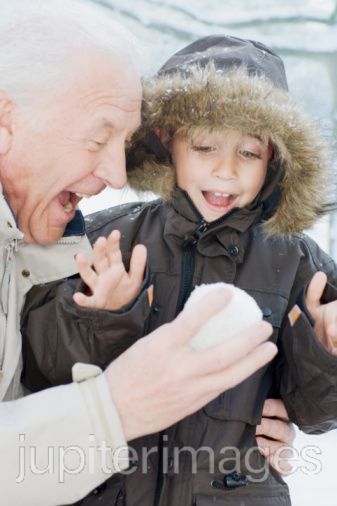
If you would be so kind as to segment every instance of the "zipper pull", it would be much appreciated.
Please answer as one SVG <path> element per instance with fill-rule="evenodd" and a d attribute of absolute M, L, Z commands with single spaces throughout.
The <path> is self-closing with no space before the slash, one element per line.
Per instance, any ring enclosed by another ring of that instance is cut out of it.
<path fill-rule="evenodd" d="M 198 242 L 203 233 L 206 232 L 209 227 L 209 223 L 204 220 L 202 220 L 198 226 L 192 233 L 190 236 L 186 237 L 185 242 L 184 240 L 183 246 L 187 246 L 190 245 L 195 246 Z"/>

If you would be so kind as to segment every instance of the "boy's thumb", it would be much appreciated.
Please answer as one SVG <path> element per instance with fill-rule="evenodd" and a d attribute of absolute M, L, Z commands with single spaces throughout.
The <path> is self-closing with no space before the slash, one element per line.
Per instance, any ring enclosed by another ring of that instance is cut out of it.
<path fill-rule="evenodd" d="M 308 309 L 310 313 L 321 305 L 320 300 L 323 294 L 327 281 L 327 277 L 325 273 L 320 271 L 315 273 L 309 284 L 306 295 L 306 304 Z"/>

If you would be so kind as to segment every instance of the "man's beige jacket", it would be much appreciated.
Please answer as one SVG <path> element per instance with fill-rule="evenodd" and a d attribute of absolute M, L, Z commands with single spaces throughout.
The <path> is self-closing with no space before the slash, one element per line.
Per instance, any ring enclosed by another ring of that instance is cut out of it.
<path fill-rule="evenodd" d="M 63 238 L 56 244 L 50 246 L 28 245 L 23 240 L 23 235 L 18 229 L 14 217 L 1 192 L 0 200 L 0 401 L 0 450 L 0 484 L 1 506 L 54 506 L 70 504 L 80 499 L 115 472 L 128 466 L 126 445 L 118 414 L 113 404 L 105 377 L 96 366 L 78 364 L 74 372 L 74 383 L 50 389 L 24 397 L 20 383 L 22 364 L 21 352 L 20 317 L 26 294 L 33 285 L 49 282 L 72 275 L 77 272 L 74 256 L 81 251 L 91 257 L 91 248 L 85 235 Z"/>

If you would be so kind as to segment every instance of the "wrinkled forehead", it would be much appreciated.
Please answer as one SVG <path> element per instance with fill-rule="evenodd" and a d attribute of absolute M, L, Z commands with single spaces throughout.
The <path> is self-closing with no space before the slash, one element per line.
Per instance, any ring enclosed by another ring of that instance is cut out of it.
<path fill-rule="evenodd" d="M 112 52 L 99 51 L 95 49 L 86 49 L 82 48 L 74 51 L 69 60 L 68 67 L 75 82 L 76 79 L 86 84 L 94 82 L 96 86 L 100 83 L 101 87 L 110 86 L 114 89 L 119 90 L 141 93 L 141 82 L 139 72 L 133 61 L 117 49 Z"/>
<path fill-rule="evenodd" d="M 58 69 L 61 79 L 47 87 L 40 93 L 35 94 L 30 104 L 34 104 L 34 117 L 37 123 L 43 123 L 48 129 L 52 128 L 51 122 L 58 118 L 83 117 L 90 113 L 93 119 L 94 113 L 101 117 L 110 117 L 110 112 L 114 109 L 114 116 L 119 113 L 137 115 L 137 123 L 141 108 L 142 88 L 140 77 L 136 68 L 131 62 L 125 61 L 121 54 L 99 51 L 90 48 L 73 51 L 62 67 Z M 18 103 L 18 113 L 22 109 Z"/>
<path fill-rule="evenodd" d="M 98 123 L 117 122 L 119 118 L 122 123 L 129 123 L 132 130 L 135 123 L 139 125 L 140 117 L 142 90 L 140 78 L 134 66 L 123 61 L 122 56 L 93 52 L 89 51 L 85 58 L 80 58 L 78 53 L 72 62 L 72 76 L 63 94 L 59 96 L 57 108 L 61 107 L 68 117 L 73 110 L 75 116 L 85 118 L 90 118 L 92 123 Z"/>

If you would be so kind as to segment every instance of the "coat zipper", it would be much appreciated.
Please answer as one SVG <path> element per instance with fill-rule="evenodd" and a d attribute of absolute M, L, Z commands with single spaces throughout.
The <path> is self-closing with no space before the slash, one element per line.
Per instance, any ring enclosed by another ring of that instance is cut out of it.
<path fill-rule="evenodd" d="M 184 192 L 186 199 L 199 221 L 199 224 L 195 230 L 187 237 L 185 239 L 183 243 L 183 250 L 181 274 L 181 280 L 177 305 L 175 315 L 177 315 L 182 309 L 191 292 L 194 272 L 195 268 L 195 253 L 197 245 L 202 235 L 207 231 L 224 222 L 233 211 L 225 215 L 210 223 L 206 221 L 195 207 L 193 202 L 187 193 Z"/>
<path fill-rule="evenodd" d="M 178 314 L 182 309 L 191 291 L 195 266 L 195 252 L 198 241 L 204 232 L 208 230 L 209 226 L 209 223 L 202 219 L 197 228 L 193 231 L 191 235 L 186 238 L 183 244 L 183 248 L 181 276 L 181 280 L 177 305 L 175 314 Z M 154 506 L 158 506 L 160 502 L 164 476 L 163 471 L 163 454 L 164 438 L 165 432 L 161 432 L 159 436 L 158 453 L 158 469 L 154 501 Z"/>
<path fill-rule="evenodd" d="M 181 279 L 178 299 L 175 314 L 176 315 L 183 309 L 184 305 L 190 294 L 192 289 L 193 279 L 195 267 L 195 253 L 197 245 L 202 235 L 207 231 L 215 227 L 227 219 L 230 213 L 210 223 L 205 220 L 195 207 L 188 194 L 184 192 L 187 200 L 196 216 L 200 221 L 197 227 L 190 235 L 186 237 L 183 243 L 183 249 L 181 273 Z M 153 506 L 159 506 L 163 485 L 164 478 L 163 469 L 163 456 L 164 438 L 165 432 L 161 432 L 159 436 L 158 453 L 158 469 L 154 501 Z"/>
<path fill-rule="evenodd" d="M 198 242 L 203 233 L 207 231 L 210 225 L 203 219 L 198 226 L 189 237 L 186 238 L 183 244 L 183 249 L 181 273 L 181 279 L 179 293 L 175 315 L 177 315 L 183 308 L 185 303 L 191 292 L 195 266 L 195 253 Z"/>

